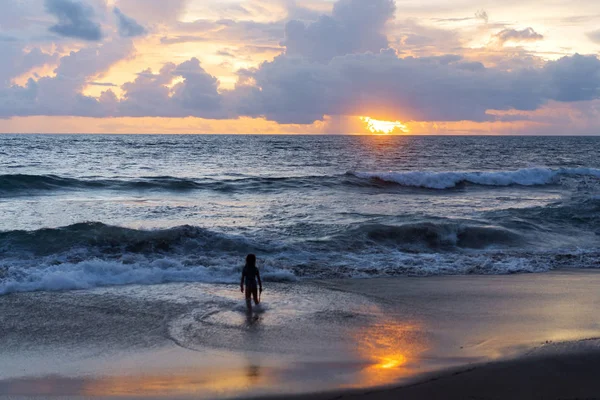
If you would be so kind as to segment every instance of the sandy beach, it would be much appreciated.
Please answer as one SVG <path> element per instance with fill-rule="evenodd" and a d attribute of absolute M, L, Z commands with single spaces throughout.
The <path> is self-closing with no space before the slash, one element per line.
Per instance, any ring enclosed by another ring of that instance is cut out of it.
<path fill-rule="evenodd" d="M 600 327 L 598 316 L 600 270 L 565 270 L 541 274 L 311 281 L 267 285 L 263 305 L 255 318 L 247 319 L 237 286 L 201 284 L 170 284 L 151 286 L 130 286 L 67 292 L 13 294 L 0 297 L 0 358 L 0 393 L 3 397 L 120 398 L 288 398 L 293 395 L 305 398 L 479 398 L 599 398 L 600 384 L 595 373 L 600 367 Z"/>

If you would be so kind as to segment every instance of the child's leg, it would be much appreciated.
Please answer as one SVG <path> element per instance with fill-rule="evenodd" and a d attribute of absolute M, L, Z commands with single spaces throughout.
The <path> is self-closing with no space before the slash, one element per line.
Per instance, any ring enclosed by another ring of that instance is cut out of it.
<path fill-rule="evenodd" d="M 251 312 L 252 310 L 251 297 L 251 292 L 252 288 L 250 286 L 246 285 L 245 290 L 245 296 L 246 304 L 248 312 Z"/>
<path fill-rule="evenodd" d="M 257 306 L 259 304 L 258 293 L 258 288 L 255 286 L 254 285 L 252 292 L 253 298 L 254 298 L 254 302 Z"/>

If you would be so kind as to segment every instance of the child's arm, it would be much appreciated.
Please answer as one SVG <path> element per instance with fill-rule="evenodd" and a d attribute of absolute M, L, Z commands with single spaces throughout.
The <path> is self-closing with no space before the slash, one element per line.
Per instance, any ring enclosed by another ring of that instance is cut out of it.
<path fill-rule="evenodd" d="M 243 287 L 245 275 L 245 267 L 242 271 L 241 279 L 240 283 L 240 287 L 242 294 L 244 291 L 244 287 Z"/>
<path fill-rule="evenodd" d="M 259 271 L 257 267 L 257 269 L 256 272 L 259 285 L 259 289 L 262 293 L 262 284 Z"/>

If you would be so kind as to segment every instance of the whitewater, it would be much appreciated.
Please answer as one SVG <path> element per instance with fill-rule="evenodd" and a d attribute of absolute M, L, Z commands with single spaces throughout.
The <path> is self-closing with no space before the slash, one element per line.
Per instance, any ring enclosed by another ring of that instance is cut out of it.
<path fill-rule="evenodd" d="M 379 276 L 538 273 L 558 268 L 600 268 L 600 139 L 581 137 L 407 137 L 328 136 L 2 135 L 0 139 L 0 296 L 14 292 L 70 290 L 137 284 L 148 285 L 170 282 L 236 283 L 245 254 L 256 252 L 265 281 L 293 281 L 320 278 L 367 278 Z"/>

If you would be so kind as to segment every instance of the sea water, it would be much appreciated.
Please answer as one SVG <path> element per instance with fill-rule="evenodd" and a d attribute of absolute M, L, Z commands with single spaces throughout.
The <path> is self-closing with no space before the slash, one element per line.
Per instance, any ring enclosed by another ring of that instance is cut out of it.
<path fill-rule="evenodd" d="M 256 253 L 264 281 L 291 281 L 314 278 L 361 278 L 407 275 L 492 274 L 547 271 L 557 268 L 600 268 L 600 137 L 449 137 L 179 135 L 0 135 L 0 294 L 23 291 L 80 289 L 107 286 L 177 282 L 237 283 L 246 253 Z"/>

